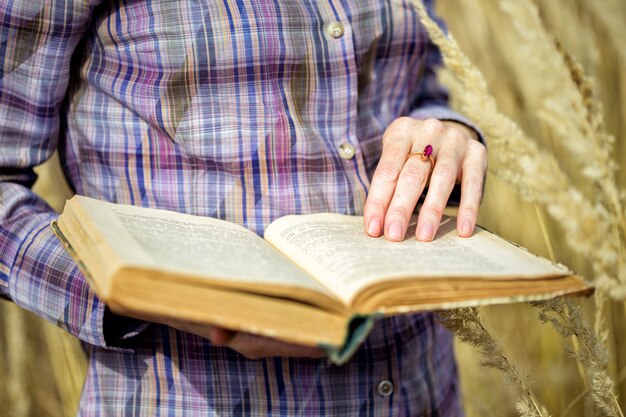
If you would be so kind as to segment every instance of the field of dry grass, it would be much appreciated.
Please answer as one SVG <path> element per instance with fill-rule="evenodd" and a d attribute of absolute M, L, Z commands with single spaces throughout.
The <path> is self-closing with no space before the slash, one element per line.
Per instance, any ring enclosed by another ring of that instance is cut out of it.
<path fill-rule="evenodd" d="M 524 31 L 525 20 L 512 18 L 506 8 L 498 5 L 512 2 L 485 0 L 439 0 L 439 10 L 463 50 L 484 74 L 501 110 L 519 124 L 529 137 L 535 138 L 545 151 L 561 155 L 563 135 L 537 110 L 545 105 L 546 92 L 551 90 L 558 95 L 561 87 L 554 76 L 538 71 L 535 55 L 542 51 L 532 34 Z M 61 331 L 6 302 L 0 304 L 0 416 L 74 416 L 85 367 L 80 345 Z M 613 157 L 622 167 L 626 167 L 626 59 L 626 3 L 622 0 L 574 0 L 536 1 L 543 23 L 570 54 L 575 57 L 594 80 L 597 92 L 604 106 L 607 130 L 615 136 Z M 509 356 L 528 374 L 532 390 L 553 416 L 591 416 L 602 415 L 583 394 L 590 388 L 585 376 L 586 370 L 563 352 L 563 343 L 575 348 L 570 338 L 564 340 L 551 328 L 539 322 L 536 309 L 526 305 L 482 308 L 483 323 L 501 343 Z M 583 275 L 591 277 L 593 273 L 588 257 L 571 250 L 562 227 L 540 206 L 523 200 L 514 186 L 491 174 L 488 179 L 480 220 L 482 225 L 547 257 L 552 256 Z M 460 366 L 465 407 L 468 416 L 516 416 L 515 405 L 520 395 L 519 388 L 507 383 L 505 375 L 498 371 L 479 367 L 480 358 L 476 349 L 458 343 L 457 350 Z M 622 410 L 626 409 L 626 303 L 611 301 L 604 307 L 609 335 L 607 343 L 611 355 L 607 370 L 614 380 Z M 57 209 L 61 206 L 67 190 L 58 191 L 58 173 L 53 166 L 43 167 L 37 188 Z M 557 158 L 572 180 L 580 177 L 575 163 L 567 158 Z M 595 308 L 592 299 L 582 301 L 589 320 L 593 322 Z M 626 168 L 617 172 L 617 185 L 620 190 L 626 189 Z M 461 87 L 444 73 L 443 79 L 449 80 L 454 100 Z M 567 123 L 570 114 L 562 114 L 563 124 Z M 509 149 L 514 156 L 517 149 Z"/>
<path fill-rule="evenodd" d="M 545 73 L 538 73 L 532 63 L 543 50 L 532 42 L 537 40 L 528 30 L 516 30 L 515 25 L 524 24 L 523 19 L 512 18 L 500 4 L 511 3 L 482 0 L 441 0 L 439 10 L 462 49 L 485 76 L 501 110 L 516 122 L 545 149 L 558 155 L 562 135 L 542 119 L 539 109 L 545 104 L 546 90 L 555 77 Z M 613 157 L 622 167 L 626 167 L 626 32 L 623 24 L 626 20 L 626 3 L 618 0 L 596 1 L 563 0 L 546 2 L 535 1 L 545 26 L 581 64 L 594 81 L 596 90 L 605 108 L 607 130 L 615 136 Z M 483 308 L 483 317 L 487 326 L 503 345 L 510 357 L 529 373 L 533 390 L 552 415 L 583 416 L 603 415 L 592 408 L 588 397 L 580 397 L 589 387 L 583 376 L 585 371 L 577 362 L 563 353 L 562 343 L 572 344 L 570 340 L 564 340 L 549 327 L 540 323 L 535 309 L 523 305 Z M 537 205 L 523 201 L 516 189 L 492 174 L 488 179 L 480 220 L 482 225 L 547 257 L 553 256 L 583 275 L 591 277 L 592 271 L 588 257 L 573 252 L 566 243 L 566 237 L 561 227 Z M 478 366 L 479 356 L 474 348 L 459 343 L 457 352 L 461 367 L 465 406 L 468 416 L 516 416 L 515 403 L 520 395 L 519 389 L 507 383 L 503 373 Z M 622 409 L 626 409 L 626 305 L 622 302 L 611 302 L 605 309 L 609 332 L 608 345 L 611 355 L 608 368 L 615 381 Z M 574 182 L 581 177 L 572 161 L 559 157 L 559 163 Z M 626 190 L 626 168 L 617 173 L 618 190 Z M 593 300 L 582 301 L 592 323 L 594 318 Z M 453 99 L 461 86 L 451 83 Z M 564 112 L 562 119 L 566 124 L 570 115 Z M 558 95 L 560 85 L 551 86 Z"/>

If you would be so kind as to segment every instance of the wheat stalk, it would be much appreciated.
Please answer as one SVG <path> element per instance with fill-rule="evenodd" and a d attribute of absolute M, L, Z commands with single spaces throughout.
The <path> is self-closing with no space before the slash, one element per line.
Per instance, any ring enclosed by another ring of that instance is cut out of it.
<path fill-rule="evenodd" d="M 470 307 L 438 312 L 437 315 L 442 324 L 456 334 L 460 340 L 477 348 L 481 354 L 481 366 L 497 369 L 505 373 L 511 382 L 519 386 L 524 396 L 516 405 L 521 417 L 549 417 L 550 415 L 544 406 L 540 404 L 533 393 L 527 380 L 512 361 L 507 357 L 501 345 L 494 339 L 481 322 L 479 311 L 476 307 Z"/>
<path fill-rule="evenodd" d="M 564 339 L 575 336 L 582 347 L 579 351 L 566 348 L 566 352 L 589 369 L 590 379 L 590 391 L 591 397 L 600 410 L 610 417 L 624 417 L 614 392 L 614 384 L 606 371 L 609 355 L 601 340 L 584 318 L 580 307 L 576 305 L 569 299 L 555 299 L 546 301 L 529 303 L 539 309 L 539 319 L 544 323 L 549 323 Z"/>

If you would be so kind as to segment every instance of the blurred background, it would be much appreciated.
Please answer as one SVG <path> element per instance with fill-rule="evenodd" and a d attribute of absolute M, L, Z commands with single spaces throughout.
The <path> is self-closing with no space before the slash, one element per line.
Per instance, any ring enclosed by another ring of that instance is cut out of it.
<path fill-rule="evenodd" d="M 0 303 L 0 417 L 47 416 L 75 416 L 86 364 L 80 344 L 62 331 L 5 301 Z M 549 147 L 550 142 L 558 139 L 538 116 L 535 105 L 542 97 L 533 97 L 534 86 L 543 82 L 541 77 L 527 75 L 526 64 L 529 58 L 528 38 L 513 29 L 511 19 L 494 0 L 439 0 L 438 11 L 465 52 L 484 74 L 501 109 L 518 123 L 528 134 Z M 545 26 L 581 64 L 595 82 L 596 91 L 604 106 L 607 129 L 616 137 L 614 157 L 617 163 L 626 167 L 626 0 L 535 0 Z M 482 310 L 485 325 L 504 346 L 507 353 L 529 376 L 533 391 L 553 416 L 601 416 L 583 395 L 588 388 L 583 377 L 584 370 L 563 352 L 563 340 L 552 329 L 538 322 L 535 310 L 526 305 L 489 307 Z M 549 257 L 552 246 L 556 259 L 582 275 L 590 276 L 590 268 L 585 257 L 575 254 L 566 246 L 563 231 L 538 206 L 523 202 L 514 189 L 494 176 L 489 176 L 480 216 L 480 224 L 493 231 L 528 248 L 533 252 Z M 507 384 L 504 374 L 479 367 L 479 355 L 473 348 L 457 343 L 457 351 L 462 381 L 463 399 L 468 416 L 516 416 L 515 404 L 520 395 L 517 387 Z M 609 330 L 608 347 L 611 353 L 609 372 L 615 381 L 622 410 L 626 410 L 626 303 L 609 302 L 605 309 Z M 37 170 L 40 176 L 35 188 L 55 209 L 60 210 L 70 194 L 55 157 Z M 580 300 L 592 323 L 594 311 L 593 300 Z M 626 168 L 618 172 L 618 188 L 626 190 Z M 459 86 L 451 84 L 452 102 Z M 548 233 L 542 233 L 542 220 Z"/>

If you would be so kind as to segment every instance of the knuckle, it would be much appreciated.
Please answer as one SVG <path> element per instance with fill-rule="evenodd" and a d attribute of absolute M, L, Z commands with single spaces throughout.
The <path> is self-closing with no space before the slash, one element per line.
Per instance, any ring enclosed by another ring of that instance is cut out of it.
<path fill-rule="evenodd" d="M 407 164 L 404 169 L 402 174 L 404 179 L 413 184 L 422 185 L 426 182 L 427 178 L 427 174 L 421 167 L 411 164 Z"/>
<path fill-rule="evenodd" d="M 414 121 L 415 120 L 407 116 L 402 116 L 397 118 L 392 122 L 390 126 L 392 126 L 396 128 L 405 129 L 409 128 L 413 125 Z"/>
<path fill-rule="evenodd" d="M 469 186 L 482 185 L 485 175 L 485 171 L 481 165 L 475 165 L 473 166 L 466 166 L 462 168 L 461 175 L 461 183 L 464 187 Z"/>
<path fill-rule="evenodd" d="M 425 205 L 423 208 L 424 212 L 432 216 L 433 217 L 441 218 L 443 215 L 444 207 L 437 204 L 431 203 L 432 204 Z"/>
<path fill-rule="evenodd" d="M 385 145 L 392 137 L 403 136 L 413 128 L 416 121 L 410 117 L 405 116 L 401 116 L 392 121 L 389 125 L 385 131 L 383 135 L 383 145 Z"/>
<path fill-rule="evenodd" d="M 474 177 L 469 179 L 465 182 L 465 183 L 464 187 L 466 192 L 475 193 L 482 193 L 483 187 L 483 183 L 482 178 L 478 177 Z"/>
<path fill-rule="evenodd" d="M 383 162 L 378 165 L 375 175 L 381 180 L 388 183 L 393 183 L 397 182 L 398 178 L 399 178 L 400 172 L 394 164 L 388 163 Z"/>
<path fill-rule="evenodd" d="M 449 171 L 438 171 L 433 174 L 433 176 L 431 180 L 431 184 L 435 183 L 438 184 L 447 185 L 454 184 L 456 181 L 457 176 L 453 172 Z"/>
<path fill-rule="evenodd" d="M 472 204 L 466 204 L 459 208 L 466 214 L 468 214 L 473 217 L 474 217 L 477 215 L 478 211 L 477 206 L 476 206 Z"/>
<path fill-rule="evenodd" d="M 396 205 L 391 208 L 388 212 L 386 218 L 386 223 L 390 223 L 394 221 L 394 220 L 398 221 L 407 222 L 410 217 L 412 213 L 412 208 L 410 209 L 402 205 Z"/>
<path fill-rule="evenodd" d="M 406 221 L 410 218 L 413 213 L 413 207 L 408 207 L 403 204 L 396 203 L 391 205 L 388 212 L 385 220 L 399 220 Z"/>
<path fill-rule="evenodd" d="M 378 213 L 385 210 L 386 209 L 386 205 L 382 200 L 376 199 L 372 197 L 366 200 L 365 209 L 366 211 L 374 213 Z"/>
<path fill-rule="evenodd" d="M 482 159 L 486 159 L 487 157 L 487 150 L 485 146 L 481 143 L 475 140 L 472 140 L 469 144 L 471 151 L 475 154 L 480 158 Z"/>
<path fill-rule="evenodd" d="M 482 153 L 486 154 L 486 149 L 485 145 L 481 142 L 477 140 L 471 140 L 468 145 L 472 151 L 476 152 L 477 153 L 484 152 Z"/>
<path fill-rule="evenodd" d="M 485 170 L 487 166 L 488 158 L 488 153 L 486 148 L 483 144 L 473 140 L 467 145 L 469 146 L 468 151 L 468 155 L 474 160 L 480 161 L 480 165 L 483 170 Z"/>
<path fill-rule="evenodd" d="M 455 181 L 458 173 L 458 164 L 453 160 L 447 158 L 443 159 L 438 160 L 435 166 L 434 175 L 441 179 L 450 179 L 451 181 Z"/>
<path fill-rule="evenodd" d="M 433 118 L 428 118 L 423 121 L 422 124 L 423 129 L 429 132 L 435 133 L 439 133 L 441 132 L 445 129 L 445 125 L 440 120 Z"/>
<path fill-rule="evenodd" d="M 456 144 L 465 142 L 469 139 L 466 134 L 465 134 L 458 129 L 454 128 L 450 128 L 448 132 L 448 136 L 452 141 L 456 143 Z"/>

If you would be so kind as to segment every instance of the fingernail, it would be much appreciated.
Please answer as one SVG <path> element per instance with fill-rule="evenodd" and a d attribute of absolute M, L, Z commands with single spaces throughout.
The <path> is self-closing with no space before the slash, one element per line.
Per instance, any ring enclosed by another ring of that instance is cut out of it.
<path fill-rule="evenodd" d="M 398 223 L 392 223 L 390 227 L 388 232 L 390 240 L 393 240 L 398 241 L 402 240 L 404 233 L 402 226 Z"/>
<path fill-rule="evenodd" d="M 368 234 L 371 236 L 376 237 L 380 236 L 381 225 L 381 221 L 377 218 L 373 218 L 369 223 L 368 228 Z"/>
<path fill-rule="evenodd" d="M 463 236 L 470 236 L 472 232 L 472 225 L 470 221 L 468 220 L 464 220 L 461 227 L 461 232 Z"/>
<path fill-rule="evenodd" d="M 432 240 L 433 236 L 433 227 L 431 223 L 429 222 L 425 222 L 421 227 L 419 231 L 419 240 L 425 241 L 429 241 Z"/>

